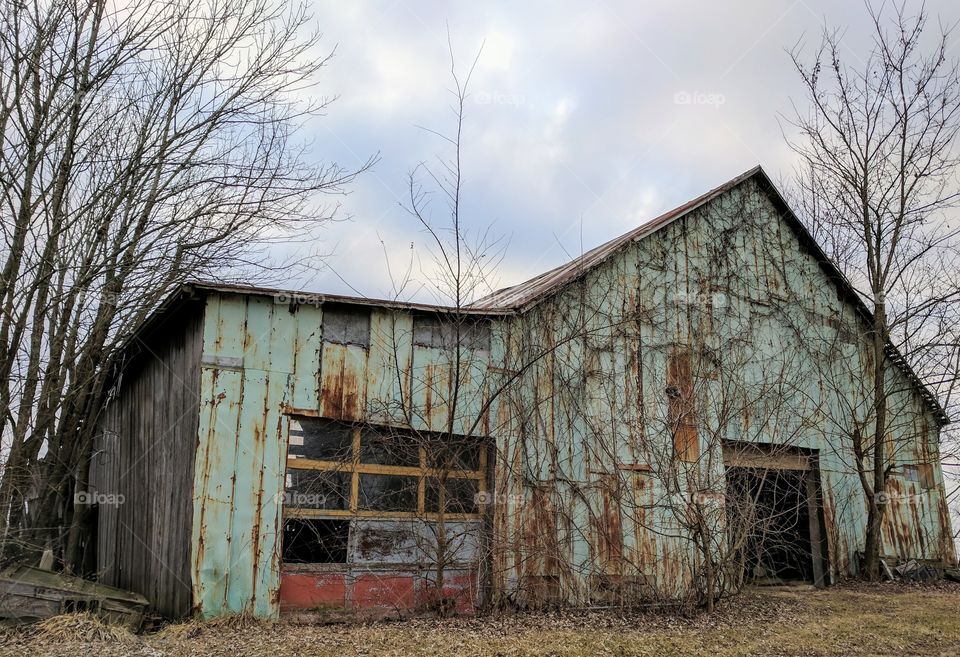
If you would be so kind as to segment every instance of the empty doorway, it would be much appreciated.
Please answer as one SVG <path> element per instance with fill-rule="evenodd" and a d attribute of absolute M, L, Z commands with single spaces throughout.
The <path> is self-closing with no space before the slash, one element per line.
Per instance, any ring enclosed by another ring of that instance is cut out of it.
<path fill-rule="evenodd" d="M 826 585 L 825 550 L 821 499 L 816 455 L 815 451 L 779 446 L 732 443 L 724 446 L 724 459 L 726 470 L 728 536 L 732 552 L 738 559 L 744 581 L 756 584 L 782 584 L 804 582 L 821 586 Z"/>

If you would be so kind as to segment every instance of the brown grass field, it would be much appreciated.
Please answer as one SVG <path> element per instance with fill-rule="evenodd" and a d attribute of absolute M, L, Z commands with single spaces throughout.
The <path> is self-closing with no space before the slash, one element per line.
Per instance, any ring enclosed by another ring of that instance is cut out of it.
<path fill-rule="evenodd" d="M 238 617 L 203 623 L 196 621 L 166 626 L 158 631 L 135 635 L 85 616 L 60 616 L 38 625 L 0 630 L 0 656 L 40 655 L 82 657 L 95 655 L 161 657 L 212 655 L 230 657 L 441 655 L 445 656 L 594 655 L 708 656 L 773 655 L 813 657 L 831 655 L 917 655 L 960 656 L 960 585 L 915 586 L 887 584 L 842 586 L 823 591 L 791 590 L 752 592 L 720 604 L 715 614 L 688 617 L 659 613 L 628 613 L 607 611 L 504 614 L 489 617 L 397 621 L 360 624 L 314 625 L 260 622 Z"/>

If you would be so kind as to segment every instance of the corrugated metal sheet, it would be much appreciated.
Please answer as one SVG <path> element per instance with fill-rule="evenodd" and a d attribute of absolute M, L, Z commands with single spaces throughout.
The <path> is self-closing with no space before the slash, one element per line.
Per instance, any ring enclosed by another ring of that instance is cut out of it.
<path fill-rule="evenodd" d="M 606 262 L 629 244 L 655 234 L 669 225 L 751 179 L 769 194 L 775 213 L 771 217 L 772 221 L 781 220 L 796 234 L 800 245 L 812 253 L 818 265 L 845 300 L 852 304 L 864 321 L 871 322 L 872 313 L 844 276 L 822 250 L 786 203 L 762 167 L 757 166 L 698 197 L 653 219 L 633 230 L 590 250 L 571 261 L 520 284 L 499 290 L 478 300 L 468 307 L 472 310 L 506 313 L 512 311 L 523 311 L 555 294 L 567 285 Z M 936 397 L 916 376 L 903 356 L 893 344 L 888 344 L 888 357 L 906 376 L 941 423 L 946 424 L 949 419 Z M 715 237 L 717 233 L 708 227 L 707 232 Z"/>

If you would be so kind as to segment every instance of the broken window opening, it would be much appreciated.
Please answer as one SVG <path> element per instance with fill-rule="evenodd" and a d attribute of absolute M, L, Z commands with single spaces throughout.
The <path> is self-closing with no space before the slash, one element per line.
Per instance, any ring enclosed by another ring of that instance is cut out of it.
<path fill-rule="evenodd" d="M 342 461 L 350 458 L 352 449 L 353 427 L 348 424 L 326 420 L 319 420 L 315 418 L 302 418 L 291 421 L 289 429 L 289 441 L 288 458 L 301 458 L 324 461 Z"/>
<path fill-rule="evenodd" d="M 324 471 L 289 468 L 286 475 L 284 503 L 288 507 L 304 509 L 316 509 L 345 510 L 349 508 L 350 490 L 350 477 L 349 473 L 333 471 Z"/>
<path fill-rule="evenodd" d="M 283 562 L 288 563 L 347 563 L 349 530 L 349 521 L 336 519 L 311 519 L 291 518 L 284 521 L 282 546 Z"/>
<path fill-rule="evenodd" d="M 475 501 L 486 488 L 487 452 L 482 439 L 463 436 L 453 436 L 368 425 L 350 425 L 331 420 L 298 416 L 289 418 L 290 441 L 285 482 L 284 515 L 291 518 L 384 517 L 419 517 L 433 520 L 441 515 L 466 519 L 479 517 L 481 510 Z M 441 491 L 436 481 L 446 479 Z"/>

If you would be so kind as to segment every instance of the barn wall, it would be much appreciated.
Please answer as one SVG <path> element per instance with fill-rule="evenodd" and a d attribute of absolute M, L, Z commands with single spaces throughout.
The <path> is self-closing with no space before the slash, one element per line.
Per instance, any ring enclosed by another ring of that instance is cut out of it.
<path fill-rule="evenodd" d="M 157 612 L 174 618 L 189 615 L 192 606 L 190 556 L 193 472 L 199 411 L 199 366 L 202 338 L 202 305 L 190 301 L 165 315 L 130 348 L 131 358 L 118 381 L 117 394 L 104 410 L 91 465 L 91 493 L 98 504 L 97 561 L 101 582 L 146 595 Z"/>
<path fill-rule="evenodd" d="M 504 369 L 516 371 L 535 360 L 519 384 L 498 405 L 493 428 L 500 450 L 496 481 L 494 588 L 502 601 L 533 605 L 552 600 L 579 603 L 620 600 L 635 595 L 683 596 L 701 565 L 684 520 L 690 499 L 723 500 L 724 470 L 721 447 L 724 441 L 748 441 L 815 451 L 819 462 L 830 565 L 834 576 L 853 570 L 855 552 L 861 549 L 867 513 L 848 437 L 851 416 L 868 417 L 866 396 L 873 370 L 855 313 L 752 179 L 627 248 L 550 299 L 504 324 Z M 900 369 L 889 366 L 887 376 L 892 395 L 889 443 L 898 463 L 887 492 L 891 499 L 884 531 L 884 553 L 893 556 L 937 559 L 954 557 L 937 450 L 938 425 Z"/>
<path fill-rule="evenodd" d="M 192 579 L 194 602 L 205 616 L 245 611 L 270 618 L 282 610 L 375 607 L 376 590 L 389 592 L 383 598 L 401 601 L 391 607 L 417 606 L 426 577 L 423 559 L 387 554 L 376 566 L 354 549 L 349 565 L 324 564 L 320 567 L 284 567 L 281 561 L 284 477 L 287 463 L 290 418 L 298 416 L 330 418 L 341 421 L 444 431 L 452 412 L 454 433 L 485 436 L 487 422 L 474 422 L 481 414 L 488 350 L 472 355 L 461 362 L 458 409 L 451 411 L 448 402 L 455 369 L 446 351 L 412 344 L 413 319 L 410 312 L 379 307 L 371 311 L 369 346 L 324 340 L 324 305 L 307 296 L 297 298 L 210 293 L 207 300 L 200 385 L 201 406 L 193 501 Z M 464 596 L 472 606 L 478 595 L 475 573 L 477 550 L 452 562 L 449 578 L 461 605 Z M 352 533 L 353 545 L 360 534 L 390 533 L 380 524 L 356 521 Z M 462 535 L 477 543 L 477 523 L 464 525 Z M 415 527 L 410 522 L 390 527 Z"/>

